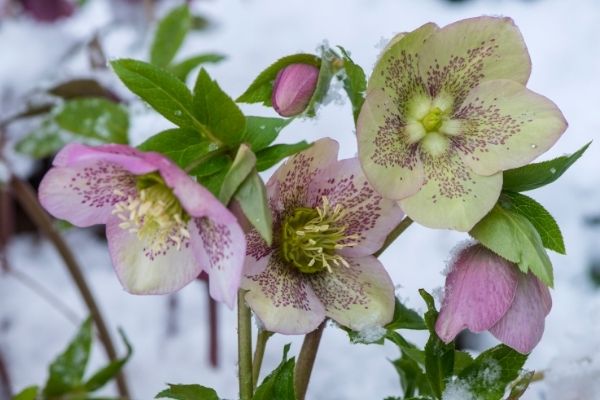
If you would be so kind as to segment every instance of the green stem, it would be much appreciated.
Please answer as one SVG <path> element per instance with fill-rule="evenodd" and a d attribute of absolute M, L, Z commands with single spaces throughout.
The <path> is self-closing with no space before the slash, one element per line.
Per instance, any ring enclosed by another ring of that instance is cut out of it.
<path fill-rule="evenodd" d="M 375 257 L 379 257 L 402 233 L 413 223 L 413 220 L 407 216 L 394 228 L 386 238 L 381 248 L 376 252 L 374 254 Z"/>
<path fill-rule="evenodd" d="M 251 314 L 250 310 L 246 304 L 244 299 L 245 291 L 241 289 L 238 292 L 238 358 L 240 400 L 251 400 L 253 395 L 252 354 L 252 341 L 251 318 Z"/>
<path fill-rule="evenodd" d="M 273 333 L 265 330 L 261 330 L 258 334 L 257 339 L 254 355 L 252 368 L 253 376 L 253 387 L 256 388 L 261 368 L 265 350 L 268 339 L 273 335 Z"/>
<path fill-rule="evenodd" d="M 294 381 L 296 396 L 297 400 L 304 400 L 307 390 L 319 346 L 325 326 L 326 322 L 325 320 L 316 330 L 305 335 L 302 347 L 296 364 L 295 371 Z"/>

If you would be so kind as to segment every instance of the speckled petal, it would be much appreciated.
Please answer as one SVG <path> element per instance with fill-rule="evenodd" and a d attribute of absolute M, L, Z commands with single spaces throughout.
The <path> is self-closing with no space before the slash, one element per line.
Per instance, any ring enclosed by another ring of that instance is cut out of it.
<path fill-rule="evenodd" d="M 345 256 L 360 257 L 372 254 L 380 248 L 388 234 L 401 220 L 404 215 L 402 211 L 395 201 L 386 199 L 379 195 L 367 181 L 357 158 L 353 158 L 339 161 L 331 165 L 310 184 L 309 194 L 312 207 L 321 206 L 325 196 L 332 207 L 341 206 L 345 213 L 343 223 L 346 227 L 345 235 L 356 235 L 358 239 L 352 239 L 352 242 L 357 242 L 356 246 L 344 248 L 339 252 Z"/>
<path fill-rule="evenodd" d="M 267 192 L 274 214 L 278 211 L 292 209 L 299 206 L 304 206 L 307 201 L 307 188 L 310 182 L 332 163 L 336 162 L 338 153 L 339 145 L 335 140 L 328 138 L 316 140 L 311 147 L 297 154 L 290 158 L 276 170 L 267 183 Z"/>
<path fill-rule="evenodd" d="M 140 175 L 155 171 L 157 167 L 143 159 L 143 153 L 127 145 L 111 144 L 96 146 L 89 146 L 77 143 L 72 143 L 67 145 L 58 153 L 53 161 L 53 165 L 59 167 L 75 167 L 79 165 L 87 165 L 99 162 L 118 165 L 135 175 Z"/>
<path fill-rule="evenodd" d="M 430 94 L 435 98 L 440 92 L 450 94 L 454 99 L 457 108 L 470 90 L 481 82 L 496 79 L 509 79 L 524 84 L 528 81 L 531 69 L 531 61 L 521 33 L 511 19 L 484 16 L 459 21 L 442 28 L 428 38 L 421 49 L 419 64 L 421 74 L 426 82 Z"/>
<path fill-rule="evenodd" d="M 183 243 L 179 251 L 173 242 L 164 247 L 164 251 L 158 252 L 153 252 L 149 250 L 151 244 L 140 240 L 137 235 L 119 227 L 120 219 L 113 217 L 107 222 L 106 231 L 109 250 L 114 268 L 121 283 L 125 290 L 133 294 L 161 294 L 170 293 L 178 290 L 196 278 L 202 270 L 189 247 L 189 243 Z"/>
<path fill-rule="evenodd" d="M 190 236 L 191 247 L 198 263 L 209 276 L 209 290 L 211 297 L 218 301 L 225 302 L 230 308 L 234 307 L 237 292 L 239 288 L 242 275 L 246 248 L 244 233 L 232 214 L 227 215 L 223 214 L 217 221 L 207 217 L 192 219 L 188 225 Z"/>
<path fill-rule="evenodd" d="M 545 322 L 545 318 L 550 311 L 552 304 L 549 289 L 544 285 L 531 273 L 527 275 L 520 273 L 519 280 L 514 301 L 508 311 L 501 320 L 492 327 L 490 331 L 494 336 L 507 345 L 524 354 L 531 352 L 539 342 L 543 334 Z"/>
<path fill-rule="evenodd" d="M 314 330 L 325 319 L 325 310 L 323 305 L 316 295 L 305 276 L 292 267 L 285 264 L 276 253 L 270 259 L 268 266 L 261 274 L 243 278 L 242 287 L 248 291 L 245 297 L 248 304 L 263 324 L 266 330 L 284 334 L 305 334 Z"/>
<path fill-rule="evenodd" d="M 392 320 L 395 302 L 394 287 L 392 281 L 380 262 L 374 257 L 369 256 L 360 258 L 348 258 L 349 267 L 334 267 L 333 272 L 324 272 L 308 276 L 316 294 L 325 306 L 327 316 L 342 325 L 357 331 L 376 326 L 383 326 Z"/>
<path fill-rule="evenodd" d="M 468 231 L 491 210 L 499 197 L 502 185 L 502 173 L 489 176 L 477 175 L 470 170 L 455 151 L 451 150 L 436 158 L 423 153 L 427 182 L 417 194 L 400 201 L 400 206 L 408 216 L 417 222 L 427 227 L 451 229 L 459 231 Z"/>
<path fill-rule="evenodd" d="M 250 276 L 258 274 L 264 271 L 264 270 L 268 264 L 270 258 L 273 251 L 272 247 L 269 246 L 256 229 L 252 229 L 246 233 L 246 241 L 247 245 L 245 262 L 244 267 L 244 275 Z"/>
<path fill-rule="evenodd" d="M 445 294 L 435 328 L 437 334 L 445 342 L 449 344 L 465 327 L 474 332 L 481 332 L 494 326 L 506 313 L 513 302 L 517 290 L 518 276 L 518 268 L 513 264 L 507 261 L 477 243 L 461 251 L 453 265 L 451 271 L 447 276 L 445 286 Z"/>
<path fill-rule="evenodd" d="M 424 172 L 422 163 L 419 156 L 418 144 L 410 144 L 405 133 L 405 121 L 396 103 L 381 90 L 372 90 L 367 95 L 357 123 L 358 152 L 361 165 L 371 185 L 384 197 L 390 199 L 401 199 L 416 193 L 423 184 L 424 180 Z"/>
<path fill-rule="evenodd" d="M 461 108 L 456 114 L 455 118 L 463 120 L 463 131 L 457 141 L 464 160 L 475 172 L 484 175 L 490 175 L 500 171 L 525 165 L 550 148 L 566 130 L 567 124 L 561 112 L 553 102 L 546 98 L 529 90 L 520 84 L 507 80 L 497 80 L 483 83 L 470 92 Z"/>

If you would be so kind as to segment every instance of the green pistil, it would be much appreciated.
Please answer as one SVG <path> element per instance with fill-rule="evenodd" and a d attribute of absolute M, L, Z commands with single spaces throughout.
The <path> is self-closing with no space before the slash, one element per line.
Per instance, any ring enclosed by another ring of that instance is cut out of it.
<path fill-rule="evenodd" d="M 442 126 L 443 120 L 442 118 L 443 112 L 439 107 L 435 107 L 430 110 L 426 116 L 420 121 L 427 132 L 431 132 L 438 131 L 441 126 Z"/>
<path fill-rule="evenodd" d="M 331 208 L 325 197 L 322 208 L 298 208 L 284 220 L 282 231 L 282 239 L 281 244 L 282 254 L 285 260 L 293 265 L 301 272 L 309 274 L 317 273 L 326 270 L 331 271 L 331 266 L 348 266 L 347 261 L 335 252 L 346 247 L 351 247 L 355 245 L 353 241 L 356 237 L 345 234 L 346 227 L 341 223 L 344 214 L 340 207 Z"/>

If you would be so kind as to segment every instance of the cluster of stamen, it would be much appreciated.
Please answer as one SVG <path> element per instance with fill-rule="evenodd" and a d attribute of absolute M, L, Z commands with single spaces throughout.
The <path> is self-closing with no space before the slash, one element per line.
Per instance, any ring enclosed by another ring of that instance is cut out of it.
<path fill-rule="evenodd" d="M 127 198 L 116 204 L 112 212 L 121 220 L 120 228 L 136 234 L 142 240 L 150 246 L 148 250 L 153 253 L 165 252 L 169 247 L 174 246 L 179 250 L 189 241 L 190 236 L 187 226 L 189 217 L 182 208 L 178 200 L 157 174 L 150 174 L 139 178 L 137 182 L 137 195 L 127 195 L 118 189 L 114 191 L 116 196 Z"/>
<path fill-rule="evenodd" d="M 316 273 L 325 270 L 332 272 L 332 266 L 340 266 L 349 267 L 348 261 L 337 252 L 344 248 L 357 246 L 358 234 L 346 234 L 347 227 L 343 222 L 344 218 L 347 213 L 339 203 L 332 207 L 327 197 L 323 196 L 321 207 L 311 208 L 298 208 L 284 220 L 282 231 L 282 254 L 285 260 L 291 263 L 299 270 L 304 273 Z"/>

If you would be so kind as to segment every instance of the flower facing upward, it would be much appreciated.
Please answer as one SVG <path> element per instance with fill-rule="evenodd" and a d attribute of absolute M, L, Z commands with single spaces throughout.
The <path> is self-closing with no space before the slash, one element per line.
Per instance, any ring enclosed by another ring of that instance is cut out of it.
<path fill-rule="evenodd" d="M 479 244 L 475 244 L 463 249 L 457 256 L 446 279 L 445 295 L 436 324 L 436 333 L 446 343 L 451 342 L 459 332 L 466 328 L 474 332 L 489 330 L 494 336 L 507 345 L 522 353 L 530 353 L 541 339 L 544 330 L 545 318 L 550 311 L 552 303 L 549 289 L 531 273 L 525 274 L 518 270 L 518 266 L 502 258 Z"/>
<path fill-rule="evenodd" d="M 282 116 L 289 117 L 297 115 L 303 112 L 308 105 L 316 89 L 319 73 L 319 69 L 312 65 L 299 63 L 295 63 L 287 66 L 280 70 L 276 77 L 273 87 L 272 96 L 272 105 L 276 112 Z"/>
<path fill-rule="evenodd" d="M 80 227 L 105 223 L 110 254 L 119 279 L 126 290 L 135 294 L 159 294 L 179 290 L 205 270 L 210 277 L 210 292 L 212 297 L 232 307 L 241 277 L 245 250 L 244 234 L 236 219 L 214 196 L 159 153 L 144 153 L 125 145 L 105 145 L 94 147 L 77 144 L 69 144 L 59 152 L 39 188 L 40 202 L 51 214 Z"/>
<path fill-rule="evenodd" d="M 359 157 L 368 180 L 384 197 L 398 200 L 406 215 L 425 226 L 468 231 L 491 209 L 498 199 L 502 185 L 502 171 L 525 165 L 552 146 L 566 128 L 566 123 L 559 109 L 548 99 L 529 90 L 525 86 L 530 74 L 530 59 L 519 31 L 509 18 L 480 17 L 457 22 L 440 29 L 434 24 L 427 24 L 410 33 L 398 35 L 387 47 L 378 62 L 369 81 L 366 98 L 357 126 Z"/>
<path fill-rule="evenodd" d="M 370 327 L 383 325 L 392 319 L 394 307 L 394 289 L 391 280 L 378 260 L 372 254 L 380 248 L 389 232 L 399 223 L 403 214 L 395 202 L 384 199 L 373 190 L 364 177 L 357 159 L 337 160 L 338 143 L 330 139 L 320 139 L 309 149 L 293 157 L 277 170 L 267 184 L 270 206 L 273 216 L 274 245 L 270 246 L 254 231 L 249 231 L 245 275 L 242 287 L 247 290 L 246 299 L 267 330 L 287 334 L 302 334 L 312 331 L 327 317 L 354 330 L 362 330 Z"/>

